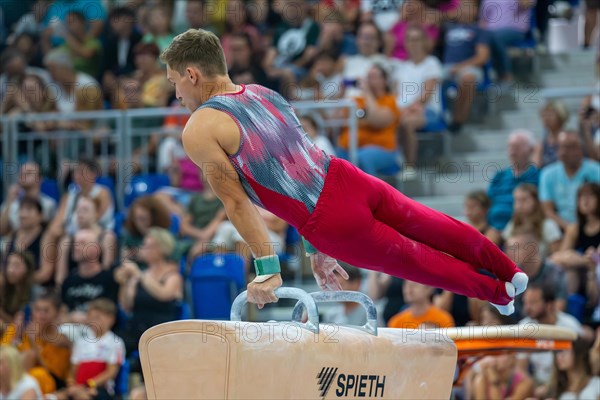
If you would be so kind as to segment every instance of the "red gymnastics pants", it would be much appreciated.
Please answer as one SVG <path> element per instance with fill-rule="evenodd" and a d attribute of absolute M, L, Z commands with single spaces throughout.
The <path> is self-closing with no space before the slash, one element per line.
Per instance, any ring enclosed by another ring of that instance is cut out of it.
<path fill-rule="evenodd" d="M 509 303 L 511 299 L 506 293 L 505 282 L 510 282 L 514 274 L 521 271 L 498 247 L 470 226 L 412 200 L 384 182 L 363 172 L 347 161 L 332 158 L 323 189 L 313 212 L 299 231 L 311 244 L 321 252 L 357 267 L 380 271 L 384 273 L 501 305 Z M 498 279 L 478 273 L 482 269 L 492 272 Z"/>

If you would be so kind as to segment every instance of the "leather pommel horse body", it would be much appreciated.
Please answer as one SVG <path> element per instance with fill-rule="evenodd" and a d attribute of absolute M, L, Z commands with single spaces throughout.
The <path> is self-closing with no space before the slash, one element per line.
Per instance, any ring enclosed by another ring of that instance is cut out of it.
<path fill-rule="evenodd" d="M 457 347 L 444 330 L 413 330 L 378 328 L 375 307 L 370 299 L 360 292 L 319 292 L 310 294 L 295 288 L 279 288 L 276 293 L 281 298 L 294 298 L 299 300 L 290 322 L 276 322 L 254 323 L 241 321 L 241 314 L 245 301 L 245 292 L 238 296 L 232 307 L 231 321 L 191 320 L 170 322 L 153 327 L 146 331 L 140 340 L 139 349 L 148 399 L 314 399 L 355 398 L 408 399 L 446 399 L 450 397 L 457 361 Z M 355 301 L 363 305 L 367 312 L 367 325 L 360 327 L 319 324 L 317 303 L 330 301 Z M 301 323 L 304 306 L 308 314 L 308 322 Z"/>

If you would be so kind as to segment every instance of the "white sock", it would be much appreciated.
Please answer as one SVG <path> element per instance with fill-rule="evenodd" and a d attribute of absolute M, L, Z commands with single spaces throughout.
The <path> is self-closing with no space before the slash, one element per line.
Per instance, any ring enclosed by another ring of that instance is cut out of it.
<path fill-rule="evenodd" d="M 499 305 L 489 302 L 503 315 L 510 315 L 515 312 L 514 301 L 515 300 L 511 300 L 508 304 L 504 305 Z M 516 291 L 515 286 L 509 282 L 505 282 L 505 286 L 506 292 L 510 298 L 514 298 Z"/>
<path fill-rule="evenodd" d="M 522 293 L 526 290 L 528 283 L 529 278 L 526 274 L 522 272 L 517 272 L 513 277 L 511 281 L 511 282 L 514 286 L 516 290 L 516 294 L 514 295 L 518 295 Z"/>

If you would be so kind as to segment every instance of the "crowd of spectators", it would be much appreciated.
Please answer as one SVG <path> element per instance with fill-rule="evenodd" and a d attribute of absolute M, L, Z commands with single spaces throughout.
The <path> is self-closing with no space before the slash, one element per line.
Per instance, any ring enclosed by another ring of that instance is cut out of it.
<path fill-rule="evenodd" d="M 531 31 L 531 15 L 536 14 L 541 35 L 550 0 L 296 0 L 277 1 L 257 0 L 168 1 L 28 0 L 0 10 L 0 115 L 6 115 L 163 107 L 179 108 L 158 56 L 175 35 L 191 27 L 214 31 L 221 39 L 233 81 L 240 84 L 258 83 L 279 91 L 291 100 L 330 101 L 350 97 L 358 103 L 358 166 L 372 175 L 402 171 L 404 179 L 416 176 L 419 132 L 460 131 L 468 119 L 477 91 L 491 71 L 502 90 L 512 87 L 515 79 L 508 48 L 519 44 Z M 116 174 L 101 134 L 116 128 L 100 120 L 23 120 L 18 132 L 42 134 L 31 146 L 18 145 L 19 181 L 6 189 L 0 213 L 0 339 L 0 398 L 33 398 L 51 394 L 59 398 L 106 399 L 119 394 L 115 381 L 125 358 L 134 361 L 140 335 L 151 326 L 179 318 L 186 297 L 184 276 L 194 258 L 210 252 L 238 252 L 249 267 L 252 254 L 228 219 L 218 198 L 205 182 L 202 172 L 185 156 L 179 136 L 188 116 L 175 115 L 136 119 L 134 128 L 151 132 L 132 140 L 133 173 L 148 165 L 150 171 L 168 175 L 171 186 L 134 200 L 127 209 L 118 209 L 112 189 L 97 182 L 98 177 Z M 465 200 L 465 220 L 499 246 L 529 275 L 531 287 L 517 302 L 513 318 L 505 318 L 480 301 L 375 272 L 366 273 L 343 264 L 351 279 L 342 283 L 345 290 L 363 290 L 375 300 L 386 300 L 381 325 L 408 329 L 516 323 L 544 323 L 572 328 L 581 335 L 571 351 L 528 358 L 513 354 L 480 360 L 463 380 L 463 398 L 585 398 L 599 395 L 600 321 L 600 98 L 594 95 L 583 100 L 578 116 L 578 131 L 564 130 L 571 115 L 561 100 L 547 103 L 540 111 L 544 129 L 540 143 L 525 129 L 511 133 L 507 145 L 510 166 L 492 178 L 488 190 L 470 193 Z M 325 120 L 346 115 L 310 112 L 298 116 L 307 133 L 326 153 L 348 158 L 348 129 L 323 129 Z M 92 144 L 93 158 L 61 153 L 52 132 L 76 132 Z M 287 222 L 261 209 L 275 251 L 286 252 Z M 325 317 L 332 323 L 364 324 L 361 307 L 346 305 Z M 44 178 L 56 179 L 62 196 L 55 200 L 41 189 Z M 447 83 L 455 84 L 458 94 L 450 110 L 442 100 Z M 586 34 L 598 8 L 588 0 Z M 131 397 L 144 396 L 143 389 L 133 388 Z M 501 7 L 498 19 L 486 11 Z"/>

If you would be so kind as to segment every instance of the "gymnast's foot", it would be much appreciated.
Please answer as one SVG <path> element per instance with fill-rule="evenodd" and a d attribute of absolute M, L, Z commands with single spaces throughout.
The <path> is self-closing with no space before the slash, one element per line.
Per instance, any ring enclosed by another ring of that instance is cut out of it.
<path fill-rule="evenodd" d="M 522 272 L 517 272 L 513 277 L 511 281 L 511 282 L 515 288 L 515 296 L 520 294 L 524 292 L 526 290 L 528 283 L 529 278 L 526 274 Z"/>
<path fill-rule="evenodd" d="M 512 315 L 515 311 L 514 303 L 514 299 L 516 291 L 515 287 L 512 283 L 508 282 L 504 282 L 505 293 L 502 294 L 505 300 L 510 299 L 507 304 L 503 305 L 493 303 L 489 302 L 503 315 Z"/>

